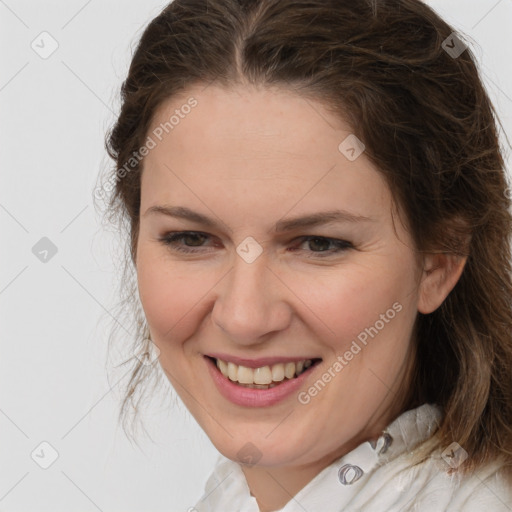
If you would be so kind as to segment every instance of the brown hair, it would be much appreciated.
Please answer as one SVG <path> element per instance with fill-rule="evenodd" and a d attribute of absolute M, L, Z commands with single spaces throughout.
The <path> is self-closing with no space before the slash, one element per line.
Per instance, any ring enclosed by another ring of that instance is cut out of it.
<path fill-rule="evenodd" d="M 428 402 L 441 405 L 445 414 L 437 434 L 438 446 L 445 447 L 456 441 L 470 454 L 461 471 L 501 458 L 507 467 L 512 467 L 512 297 L 510 239 L 512 231 L 509 191 L 497 131 L 497 116 L 482 83 L 470 48 L 455 56 L 448 53 L 443 43 L 455 31 L 430 8 L 416 0 L 174 0 L 146 28 L 135 51 L 127 77 L 122 86 L 122 109 L 106 140 L 107 151 L 116 164 L 109 183 L 115 183 L 108 205 L 108 214 L 128 224 L 131 262 L 127 257 L 123 284 L 125 299 L 120 308 L 135 304 L 136 290 L 133 277 L 139 221 L 141 160 L 125 165 L 145 142 L 154 114 L 163 101 L 193 85 L 215 81 L 228 87 L 234 84 L 279 85 L 320 102 L 349 122 L 354 134 L 366 144 L 366 154 L 384 176 L 397 203 L 408 220 L 418 253 L 445 252 L 468 256 L 462 276 L 442 305 L 430 315 L 418 314 L 415 328 L 416 358 L 411 393 L 403 411 Z M 151 368 L 135 359 L 121 416 Z M 140 308 L 135 310 L 136 344 L 148 334 Z M 470 235 L 469 247 L 462 242 Z"/>

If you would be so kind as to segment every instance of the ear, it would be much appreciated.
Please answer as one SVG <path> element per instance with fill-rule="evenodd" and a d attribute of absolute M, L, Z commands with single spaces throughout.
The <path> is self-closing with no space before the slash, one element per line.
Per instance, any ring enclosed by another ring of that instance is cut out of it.
<path fill-rule="evenodd" d="M 448 253 L 442 253 L 438 254 L 428 254 L 424 259 L 424 266 L 420 286 L 420 292 L 418 298 L 418 310 L 420 313 L 427 314 L 436 310 L 443 302 L 457 283 L 461 275 L 467 260 L 467 256 L 459 256 Z"/>

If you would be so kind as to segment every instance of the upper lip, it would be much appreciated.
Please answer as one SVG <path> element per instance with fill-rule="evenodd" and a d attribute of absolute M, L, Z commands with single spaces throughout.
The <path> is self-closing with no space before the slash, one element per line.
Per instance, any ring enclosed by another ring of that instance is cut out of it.
<path fill-rule="evenodd" d="M 250 359 L 221 353 L 210 353 L 205 356 L 222 360 L 226 362 L 231 362 L 239 366 L 242 366 L 250 368 L 258 368 L 266 366 L 271 366 L 275 364 L 291 362 L 295 362 L 309 360 L 321 359 L 317 357 L 299 357 L 285 356 L 281 357 L 277 356 L 273 357 L 266 357 L 254 359 Z"/>

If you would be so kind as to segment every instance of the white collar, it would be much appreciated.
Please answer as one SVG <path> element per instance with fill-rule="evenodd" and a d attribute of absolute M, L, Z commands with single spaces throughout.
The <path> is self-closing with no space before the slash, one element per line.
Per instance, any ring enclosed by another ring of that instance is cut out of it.
<path fill-rule="evenodd" d="M 430 404 L 424 404 L 420 407 L 405 412 L 395 419 L 382 433 L 376 441 L 366 441 L 325 468 L 298 493 L 280 512 L 294 511 L 292 502 L 297 501 L 304 504 L 306 511 L 308 502 L 313 506 L 324 505 L 324 501 L 319 501 L 318 495 L 327 497 L 335 492 L 339 493 L 340 484 L 348 488 L 355 483 L 365 474 L 405 453 L 410 452 L 422 442 L 430 438 L 439 426 L 442 415 L 440 407 Z M 224 512 L 229 503 L 229 510 L 244 512 L 260 512 L 256 500 L 251 494 L 241 466 L 237 463 L 219 454 L 216 465 L 206 484 L 204 495 L 195 508 L 201 512 Z M 323 508 L 325 512 L 335 509 Z"/>

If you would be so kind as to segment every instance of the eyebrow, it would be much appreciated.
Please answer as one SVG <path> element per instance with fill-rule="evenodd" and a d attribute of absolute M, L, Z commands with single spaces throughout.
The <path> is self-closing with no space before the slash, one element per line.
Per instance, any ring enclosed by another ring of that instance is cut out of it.
<path fill-rule="evenodd" d="M 281 220 L 276 223 L 273 230 L 278 233 L 282 232 L 291 231 L 301 228 L 309 228 L 335 222 L 347 222 L 351 223 L 360 222 L 375 222 L 377 218 L 353 214 L 344 210 L 335 209 L 327 211 L 319 212 L 297 217 Z M 209 227 L 219 229 L 220 224 L 214 219 L 185 207 L 164 205 L 155 205 L 147 209 L 143 216 L 151 214 L 159 214 L 175 218 L 183 219 Z"/>

